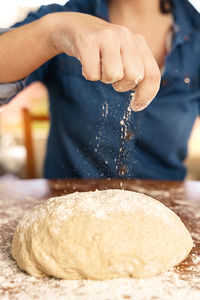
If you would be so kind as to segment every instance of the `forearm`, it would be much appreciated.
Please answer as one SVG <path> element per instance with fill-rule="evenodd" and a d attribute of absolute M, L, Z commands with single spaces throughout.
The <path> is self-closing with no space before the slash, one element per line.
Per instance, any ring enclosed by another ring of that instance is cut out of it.
<path fill-rule="evenodd" d="M 18 28 L 12 30 L 0 35 L 0 83 L 13 82 L 21 79 L 25 77 L 35 70 L 44 63 L 50 59 L 57 54 L 55 48 L 51 46 L 50 39 L 50 32 L 51 26 L 49 26 L 49 17 L 46 16 L 38 20 L 31 23 Z"/>

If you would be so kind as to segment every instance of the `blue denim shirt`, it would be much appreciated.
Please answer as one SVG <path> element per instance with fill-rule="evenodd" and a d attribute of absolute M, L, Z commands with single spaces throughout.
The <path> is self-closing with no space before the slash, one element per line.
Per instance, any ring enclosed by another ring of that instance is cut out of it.
<path fill-rule="evenodd" d="M 112 87 L 101 82 L 92 82 L 85 80 L 81 73 L 81 65 L 77 59 L 62 54 L 52 59 L 26 78 L 25 86 L 36 80 L 42 81 L 49 88 L 51 124 L 45 163 L 45 178 L 99 178 L 103 177 L 144 178 L 182 180 L 187 172 L 183 163 L 187 153 L 187 144 L 195 118 L 199 115 L 200 95 L 200 14 L 185 0 L 174 0 L 174 9 L 173 13 L 175 34 L 173 40 L 172 48 L 165 61 L 165 68 L 162 78 L 160 91 L 153 102 L 144 110 L 140 112 L 132 112 L 125 125 L 128 134 L 124 137 L 124 129 L 120 122 L 127 110 L 130 100 L 130 92 L 117 93 Z M 43 6 L 36 12 L 32 13 L 22 22 L 14 26 L 19 26 L 37 19 L 49 13 L 61 11 L 76 11 L 86 13 L 109 20 L 107 0 L 71 0 L 63 6 L 55 4 Z M 0 92 L 1 102 L 9 101 L 1 96 L 2 85 Z M 24 82 L 17 82 L 17 86 L 23 88 Z"/>

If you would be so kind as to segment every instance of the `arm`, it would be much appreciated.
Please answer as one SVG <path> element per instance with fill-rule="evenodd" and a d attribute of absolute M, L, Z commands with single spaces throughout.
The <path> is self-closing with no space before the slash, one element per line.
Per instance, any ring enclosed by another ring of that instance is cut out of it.
<path fill-rule="evenodd" d="M 5 83 L 17 81 L 25 77 L 31 73 L 44 63 L 54 56 L 53 49 L 49 44 L 48 39 L 48 32 L 45 17 L 38 20 L 28 24 L 15 29 L 13 29 L 1 35 L 0 36 L 0 82 Z"/>
<path fill-rule="evenodd" d="M 159 88 L 160 80 L 160 73 L 156 62 L 143 37 L 137 34 L 133 35 L 129 30 L 124 27 L 112 24 L 98 18 L 85 14 L 70 12 L 54 13 L 45 16 L 38 20 L 14 30 L 6 33 L 0 36 L 0 82 L 3 83 L 20 80 L 35 70 L 41 65 L 53 57 L 63 52 L 79 59 L 82 65 L 83 75 L 86 79 L 94 81 L 100 80 L 105 83 L 111 83 L 116 90 L 121 92 L 130 90 L 137 86 L 133 107 L 136 111 L 145 108 L 155 96 Z"/>

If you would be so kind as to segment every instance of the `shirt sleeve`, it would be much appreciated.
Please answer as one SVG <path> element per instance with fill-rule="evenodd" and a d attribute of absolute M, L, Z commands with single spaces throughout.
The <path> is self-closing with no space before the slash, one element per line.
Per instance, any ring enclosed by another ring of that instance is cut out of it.
<path fill-rule="evenodd" d="M 26 78 L 23 80 L 21 80 L 16 82 L 10 83 L 6 83 L 0 84 L 0 107 L 5 104 L 9 103 L 12 99 L 13 98 L 25 87 Z"/>

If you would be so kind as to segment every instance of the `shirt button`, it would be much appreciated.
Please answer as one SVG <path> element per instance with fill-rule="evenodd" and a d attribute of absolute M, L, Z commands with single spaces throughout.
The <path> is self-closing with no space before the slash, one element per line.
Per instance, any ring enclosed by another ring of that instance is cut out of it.
<path fill-rule="evenodd" d="M 163 86 L 167 85 L 167 80 L 166 79 L 162 79 L 161 82 L 162 87 Z"/>
<path fill-rule="evenodd" d="M 185 77 L 184 80 L 185 85 L 186 84 L 190 84 L 191 81 L 189 77 Z"/>

